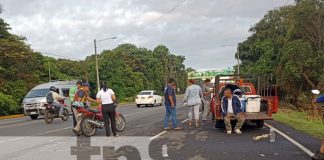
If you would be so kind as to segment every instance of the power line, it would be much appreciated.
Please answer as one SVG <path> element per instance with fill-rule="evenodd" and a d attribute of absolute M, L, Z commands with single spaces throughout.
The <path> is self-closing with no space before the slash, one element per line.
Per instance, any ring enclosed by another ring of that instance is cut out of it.
<path fill-rule="evenodd" d="M 287 0 L 284 6 L 286 6 L 289 2 L 291 0 Z"/>
<path fill-rule="evenodd" d="M 62 58 L 74 60 L 79 60 L 77 61 L 82 60 L 82 59 L 72 57 L 59 55 L 55 54 L 45 53 L 41 53 L 44 55 L 58 57 L 58 58 Z"/>
<path fill-rule="evenodd" d="M 174 11 L 175 9 L 179 7 L 187 1 L 188 0 L 184 0 L 180 2 L 170 9 L 168 11 L 157 18 L 145 25 L 141 28 L 137 29 L 137 30 L 126 37 L 119 40 L 116 42 L 118 43 L 129 38 L 138 33 L 144 30 L 146 27 L 151 25 L 158 21 L 158 20 L 162 18 L 168 14 Z"/>

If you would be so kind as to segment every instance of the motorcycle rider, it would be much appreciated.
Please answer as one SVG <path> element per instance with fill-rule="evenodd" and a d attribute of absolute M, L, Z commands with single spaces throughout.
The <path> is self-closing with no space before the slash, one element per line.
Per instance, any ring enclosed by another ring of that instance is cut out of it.
<path fill-rule="evenodd" d="M 76 102 L 80 105 L 77 106 L 73 105 L 73 107 L 88 107 L 87 104 L 87 102 L 91 101 L 92 102 L 97 102 L 97 101 L 93 99 L 89 96 L 90 86 L 88 83 L 82 83 L 82 85 L 80 89 L 75 93 L 74 100 Z M 82 115 L 81 113 L 77 113 L 77 115 L 76 119 L 77 123 L 75 127 L 71 130 L 77 135 L 80 136 L 82 134 L 81 131 L 80 124 L 82 119 Z"/>
<path fill-rule="evenodd" d="M 55 86 L 51 86 L 50 89 L 50 91 L 47 96 L 47 103 L 48 103 L 54 106 L 55 107 L 60 108 L 59 112 L 59 116 L 62 117 L 63 109 L 64 106 L 59 103 L 58 101 L 60 100 L 64 100 L 64 97 L 58 94 L 57 91 L 56 87 Z"/>
<path fill-rule="evenodd" d="M 318 153 L 311 158 L 314 160 L 324 160 L 324 138 L 321 143 L 320 149 L 319 153 Z M 314 99 L 313 98 L 313 103 L 324 103 L 324 93 L 322 96 L 321 94 L 318 98 Z"/>

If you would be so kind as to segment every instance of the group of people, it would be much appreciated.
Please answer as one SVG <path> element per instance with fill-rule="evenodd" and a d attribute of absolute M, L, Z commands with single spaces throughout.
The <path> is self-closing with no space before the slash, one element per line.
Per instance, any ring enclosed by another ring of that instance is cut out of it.
<path fill-rule="evenodd" d="M 116 114 L 114 102 L 116 101 L 116 97 L 114 91 L 107 87 L 106 83 L 102 82 L 100 85 L 100 89 L 96 96 L 96 99 L 91 98 L 89 93 L 90 91 L 90 85 L 87 83 L 83 83 L 82 81 L 78 81 L 75 86 L 71 87 L 69 91 L 69 96 L 71 103 L 71 107 L 73 118 L 73 124 L 74 128 L 72 130 L 76 135 L 80 136 L 82 133 L 80 125 L 82 120 L 82 114 L 78 112 L 77 107 L 87 107 L 91 106 L 91 102 L 98 103 L 102 105 L 102 112 L 104 119 L 104 123 L 106 132 L 106 136 L 110 136 L 110 123 L 111 125 L 111 129 L 114 136 L 118 136 L 116 129 L 115 112 Z M 63 109 L 63 105 L 62 105 L 57 101 L 64 99 L 64 97 L 58 94 L 56 88 L 52 86 L 49 93 L 53 98 L 53 102 L 49 102 L 53 105 L 60 108 L 59 116 L 62 116 Z"/>
<path fill-rule="evenodd" d="M 202 119 L 203 121 L 207 120 L 210 113 L 210 107 L 212 98 L 211 94 L 214 92 L 209 88 L 210 83 L 210 79 L 206 79 L 202 87 L 196 84 L 195 80 L 188 80 L 188 86 L 185 93 L 184 98 L 184 106 L 188 108 L 188 121 L 189 119 L 188 125 L 192 128 L 194 119 L 195 127 L 200 127 L 200 121 L 199 123 L 200 115 L 200 108 L 203 104 L 204 108 L 202 115 Z M 232 88 L 225 88 L 224 92 L 224 96 L 221 100 L 221 107 L 227 134 L 231 134 L 233 130 L 232 131 L 231 119 L 235 117 L 238 121 L 233 131 L 238 134 L 242 134 L 241 129 L 245 121 L 244 116 L 241 112 L 242 112 L 242 105 L 238 95 L 233 94 Z M 172 128 L 176 130 L 183 129 L 177 126 L 176 113 L 176 105 L 175 82 L 173 78 L 170 78 L 164 92 L 165 96 L 165 109 L 166 109 L 164 121 L 164 129 L 172 129 L 168 125 L 170 116 L 172 120 Z"/>

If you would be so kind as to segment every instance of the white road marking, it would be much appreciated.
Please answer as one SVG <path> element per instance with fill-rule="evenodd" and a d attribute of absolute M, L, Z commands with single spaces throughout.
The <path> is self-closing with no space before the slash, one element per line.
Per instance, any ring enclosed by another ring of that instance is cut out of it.
<path fill-rule="evenodd" d="M 0 141 L 0 144 L 3 143 L 14 141 L 23 139 L 29 137 L 42 135 L 55 132 L 64 130 L 73 128 L 71 127 L 64 127 L 66 128 L 56 129 L 58 130 L 53 130 L 49 131 L 36 134 L 27 136 L 19 137 L 16 138 L 3 141 Z"/>
<path fill-rule="evenodd" d="M 150 140 L 153 140 L 157 138 L 167 132 L 168 131 L 163 131 L 158 134 L 150 138 Z"/>
<path fill-rule="evenodd" d="M 27 121 L 27 119 L 21 119 L 23 120 L 19 120 L 9 121 L 0 121 L 0 124 L 4 124 L 16 122 Z"/>
<path fill-rule="evenodd" d="M 167 150 L 167 145 L 163 144 L 165 145 L 162 145 L 162 157 L 166 158 L 167 156 L 168 158 L 168 152 L 167 154 L 168 148 Z"/>
<path fill-rule="evenodd" d="M 311 157 L 313 157 L 315 154 L 305 147 L 290 137 L 284 133 L 270 125 L 266 123 L 265 124 L 266 126 L 270 128 L 272 128 L 278 133 L 289 141 L 302 150 Z"/>

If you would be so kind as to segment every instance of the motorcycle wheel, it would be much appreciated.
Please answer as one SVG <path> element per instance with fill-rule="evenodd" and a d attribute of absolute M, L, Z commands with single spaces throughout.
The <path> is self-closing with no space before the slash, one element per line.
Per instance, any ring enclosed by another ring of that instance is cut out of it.
<path fill-rule="evenodd" d="M 83 118 L 80 125 L 82 133 L 87 137 L 93 136 L 96 132 L 96 127 L 93 125 L 89 123 L 88 122 L 88 121 L 93 119 L 86 117 L 84 118 Z"/>
<path fill-rule="evenodd" d="M 63 121 L 67 121 L 69 117 L 69 113 L 67 109 L 65 107 L 63 110 L 62 116 L 63 115 L 61 118 Z"/>
<path fill-rule="evenodd" d="M 122 132 L 125 128 L 126 124 L 126 121 L 124 115 L 120 114 L 118 115 L 120 116 L 116 116 L 115 120 L 116 118 L 116 129 L 118 132 Z"/>
<path fill-rule="evenodd" d="M 54 115 L 48 110 L 45 110 L 44 117 L 45 123 L 50 124 L 52 123 L 54 119 Z"/>

